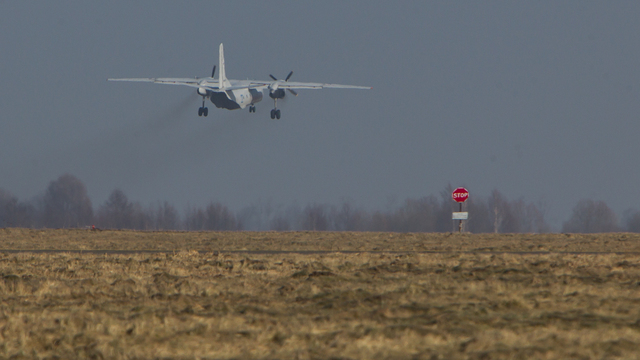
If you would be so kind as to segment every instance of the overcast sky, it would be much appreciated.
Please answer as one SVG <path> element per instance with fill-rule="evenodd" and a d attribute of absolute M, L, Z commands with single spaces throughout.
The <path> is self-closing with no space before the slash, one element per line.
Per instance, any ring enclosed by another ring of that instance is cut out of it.
<path fill-rule="evenodd" d="M 260 200 L 283 204 L 316 202 L 337 204 L 345 198 L 367 209 L 383 209 L 391 202 L 438 193 L 448 184 L 467 187 L 472 195 L 486 197 L 495 188 L 510 198 L 545 204 L 550 224 L 558 229 L 579 199 L 605 200 L 617 213 L 639 205 L 640 63 L 640 1 L 467 1 L 293 1 L 289 2 L 227 1 L 0 1 L 0 187 L 23 199 L 33 198 L 62 173 L 72 173 L 85 183 L 95 208 L 104 202 L 113 189 L 120 188 L 133 200 L 148 203 L 166 199 L 180 208 L 219 200 L 237 210 Z M 273 103 L 267 95 L 257 106 L 257 112 L 218 110 L 209 102 L 209 117 L 198 117 L 199 98 L 191 88 L 140 83 L 110 83 L 107 77 L 207 77 L 218 60 L 218 44 L 224 43 L 228 78 L 267 80 L 270 73 L 283 78 L 293 69 L 292 80 L 373 86 L 373 90 L 300 90 L 298 98 L 287 97 L 281 105 L 282 120 L 269 119 Z"/>

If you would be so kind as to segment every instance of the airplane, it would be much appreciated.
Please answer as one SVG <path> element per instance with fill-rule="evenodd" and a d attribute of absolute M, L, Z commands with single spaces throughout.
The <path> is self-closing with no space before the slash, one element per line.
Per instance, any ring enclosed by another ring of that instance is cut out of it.
<path fill-rule="evenodd" d="M 207 98 L 218 108 L 232 110 L 249 108 L 249 112 L 255 113 L 256 109 L 255 104 L 263 100 L 263 90 L 269 89 L 269 95 L 274 101 L 274 107 L 271 111 L 271 119 L 281 119 L 281 111 L 277 107 L 277 100 L 285 98 L 285 90 L 295 96 L 299 96 L 295 89 L 315 89 L 332 88 L 355 89 L 372 89 L 372 87 L 334 84 L 297 82 L 289 82 L 293 72 L 292 70 L 283 81 L 271 75 L 271 81 L 249 80 L 231 80 L 226 77 L 223 44 L 219 45 L 219 77 L 215 79 L 216 66 L 213 67 L 211 77 L 197 78 L 109 78 L 108 81 L 149 82 L 160 84 L 181 85 L 195 88 L 198 95 L 202 96 L 202 105 L 197 112 L 199 116 L 208 116 L 208 108 L 204 105 Z"/>

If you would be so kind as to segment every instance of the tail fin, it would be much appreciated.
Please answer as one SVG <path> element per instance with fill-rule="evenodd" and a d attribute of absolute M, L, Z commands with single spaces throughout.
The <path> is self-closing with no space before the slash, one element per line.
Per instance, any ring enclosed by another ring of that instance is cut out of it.
<path fill-rule="evenodd" d="M 223 48 L 223 44 L 221 43 L 219 47 L 219 65 L 220 69 L 219 70 L 219 88 L 222 89 L 226 86 L 227 81 L 225 69 L 224 55 Z"/>

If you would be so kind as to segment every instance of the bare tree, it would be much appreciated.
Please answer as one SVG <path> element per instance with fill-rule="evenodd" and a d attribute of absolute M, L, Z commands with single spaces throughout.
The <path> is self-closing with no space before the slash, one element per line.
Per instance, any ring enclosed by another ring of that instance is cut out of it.
<path fill-rule="evenodd" d="M 617 215 L 602 201 L 596 201 L 584 199 L 579 201 L 573 209 L 572 217 L 563 224 L 562 231 L 566 233 L 590 233 L 613 232 L 619 230 Z"/>
<path fill-rule="evenodd" d="M 271 230 L 280 231 L 287 231 L 291 230 L 291 225 L 289 221 L 287 218 L 281 215 L 277 215 L 271 222 L 270 228 Z"/>
<path fill-rule="evenodd" d="M 509 202 L 504 195 L 503 195 L 496 189 L 494 189 L 489 199 L 489 205 L 493 213 L 493 229 L 494 233 L 516 233 L 520 231 L 520 226 L 518 219 L 514 214 L 513 207 Z"/>
<path fill-rule="evenodd" d="M 185 229 L 190 230 L 227 230 L 239 230 L 243 227 L 237 220 L 236 216 L 230 211 L 228 207 L 216 202 L 211 202 L 204 210 L 200 208 L 189 208 L 186 210 L 185 221 Z"/>
<path fill-rule="evenodd" d="M 198 231 L 205 230 L 206 216 L 204 210 L 200 208 L 188 207 L 185 212 L 184 226 L 186 230 L 194 230 Z"/>
<path fill-rule="evenodd" d="M 19 202 L 16 196 L 0 188 L 0 227 L 36 227 L 37 216 L 35 208 L 33 205 L 26 203 Z"/>
<path fill-rule="evenodd" d="M 152 208 L 150 206 L 146 211 L 144 208 L 139 202 L 131 203 L 132 212 L 131 219 L 131 228 L 138 230 L 155 230 L 155 219 L 154 213 Z"/>
<path fill-rule="evenodd" d="M 11 227 L 13 222 L 13 212 L 12 210 L 17 202 L 17 198 L 8 192 L 0 188 L 0 227 L 4 228 L 5 227 Z"/>
<path fill-rule="evenodd" d="M 219 203 L 215 203 L 211 202 L 206 208 L 205 211 L 206 217 L 206 221 L 205 225 L 207 230 L 239 230 L 240 227 L 233 213 L 229 210 L 227 206 Z"/>
<path fill-rule="evenodd" d="M 90 225 L 93 218 L 93 212 L 91 202 L 87 194 L 85 185 L 77 178 L 69 174 L 65 174 L 49 184 L 44 196 L 44 223 L 46 227 L 55 228 L 61 228 L 78 227 Z"/>
<path fill-rule="evenodd" d="M 269 229 L 277 213 L 277 210 L 281 210 L 281 206 L 274 206 L 270 200 L 265 201 L 259 200 L 259 201 L 249 206 L 247 206 L 240 210 L 237 215 L 237 221 L 241 224 L 243 229 L 250 230 L 262 230 Z"/>
<path fill-rule="evenodd" d="M 162 203 L 158 203 L 155 212 L 155 230 L 179 230 L 180 226 L 180 219 L 179 214 L 175 207 L 166 201 Z"/>
<path fill-rule="evenodd" d="M 532 233 L 546 233 L 550 232 L 550 228 L 545 220 L 545 213 L 543 209 L 542 205 L 536 205 L 532 203 L 531 204 L 527 204 L 521 219 L 521 228 L 523 232 Z"/>
<path fill-rule="evenodd" d="M 330 229 L 329 217 L 328 216 L 327 206 L 313 203 L 315 204 L 307 205 L 303 211 L 302 220 L 302 227 L 304 230 L 325 231 Z"/>
<path fill-rule="evenodd" d="M 628 210 L 625 217 L 626 217 L 626 231 L 639 233 L 640 231 L 640 211 L 634 210 Z"/>
<path fill-rule="evenodd" d="M 134 213 L 133 204 L 129 202 L 127 197 L 121 189 L 114 189 L 104 204 L 98 209 L 97 213 L 98 225 L 103 228 L 120 229 L 133 229 L 133 217 Z"/>
<path fill-rule="evenodd" d="M 345 200 L 339 210 L 334 210 L 331 215 L 333 222 L 335 225 L 335 230 L 340 231 L 362 231 L 367 230 L 369 223 L 368 214 L 364 210 L 353 208 L 355 207 Z"/>
<path fill-rule="evenodd" d="M 495 231 L 494 217 L 493 209 L 490 209 L 486 201 L 479 197 L 475 196 L 469 198 L 466 203 L 469 214 L 469 218 L 467 221 L 467 231 L 474 233 L 489 233 Z"/>
<path fill-rule="evenodd" d="M 549 227 L 545 220 L 545 215 L 541 208 L 532 203 L 526 203 L 522 198 L 512 201 L 507 200 L 507 198 L 497 190 L 494 189 L 488 201 L 488 206 L 491 217 L 493 232 L 498 233 L 540 233 L 549 231 Z"/>
<path fill-rule="evenodd" d="M 390 231 L 394 231 L 392 228 L 392 222 L 391 217 L 388 213 L 384 213 L 380 211 L 375 211 L 371 216 L 371 225 L 370 230 L 373 231 L 385 232 Z"/>
<path fill-rule="evenodd" d="M 437 228 L 438 215 L 440 211 L 440 204 L 435 196 L 427 196 L 417 199 L 406 199 L 404 205 L 398 209 L 392 217 L 392 230 L 402 232 L 434 232 Z"/>

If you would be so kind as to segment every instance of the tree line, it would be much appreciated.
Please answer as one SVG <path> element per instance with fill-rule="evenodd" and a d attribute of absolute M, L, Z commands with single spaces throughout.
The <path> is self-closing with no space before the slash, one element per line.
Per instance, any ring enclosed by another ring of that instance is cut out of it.
<path fill-rule="evenodd" d="M 391 206 L 386 210 L 365 210 L 345 201 L 338 205 L 313 203 L 303 206 L 296 204 L 286 206 L 273 204 L 269 201 L 256 203 L 235 212 L 225 205 L 213 201 L 204 207 L 188 206 L 181 212 L 172 204 L 166 201 L 144 206 L 138 202 L 131 201 L 121 189 L 113 190 L 106 201 L 94 209 L 83 182 L 71 174 L 66 174 L 50 182 L 44 194 L 29 201 L 21 201 L 8 191 L 0 189 L 0 227 L 51 228 L 80 228 L 92 226 L 105 229 L 164 230 L 258 230 L 373 231 L 408 232 L 446 232 L 457 231 L 457 221 L 451 220 L 451 212 L 459 210 L 457 204 L 451 200 L 452 186 L 447 186 L 440 194 L 407 199 L 399 205 Z M 464 205 L 463 211 L 469 211 L 469 218 L 464 224 L 464 231 L 475 233 L 543 233 L 552 231 L 546 221 L 544 206 L 524 201 L 524 199 L 510 200 L 495 189 L 488 197 L 471 197 Z M 573 209 L 571 217 L 562 225 L 562 232 L 590 233 L 623 231 L 640 232 L 640 211 L 634 210 L 627 211 L 622 222 L 603 201 L 581 200 Z"/>

